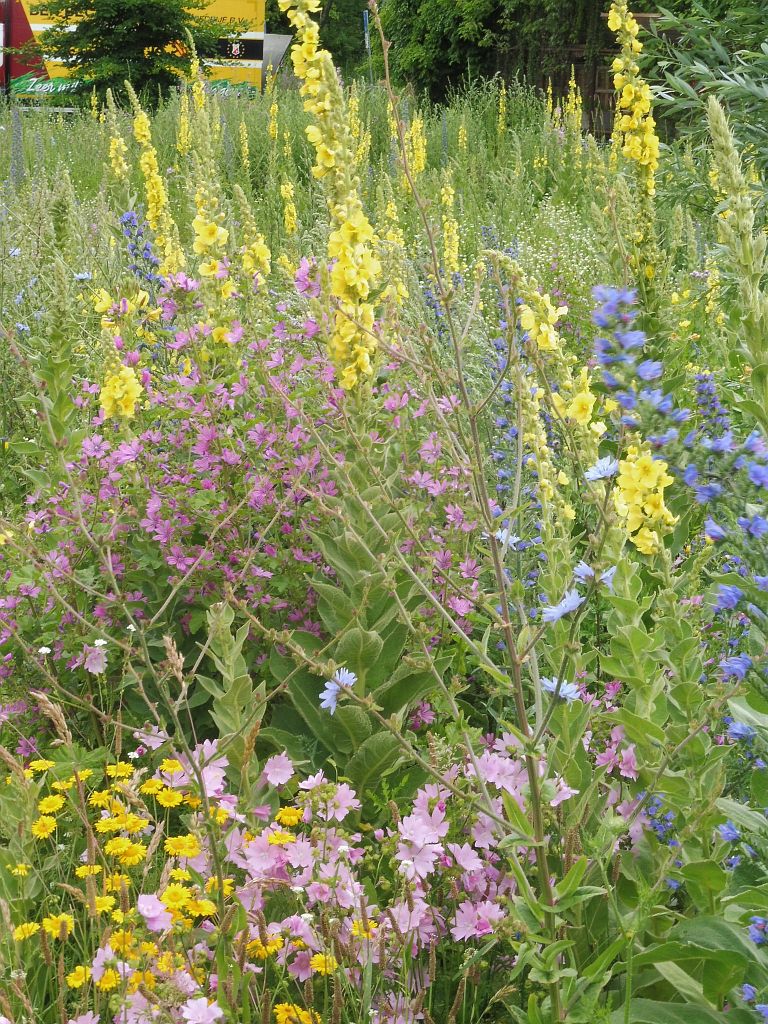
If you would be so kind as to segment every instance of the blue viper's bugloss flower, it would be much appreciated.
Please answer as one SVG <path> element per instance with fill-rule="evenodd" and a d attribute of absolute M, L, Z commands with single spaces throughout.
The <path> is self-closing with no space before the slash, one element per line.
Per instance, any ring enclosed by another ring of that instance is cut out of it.
<path fill-rule="evenodd" d="M 761 945 L 765 944 L 767 940 L 766 931 L 768 924 L 768 919 L 755 915 L 750 918 L 750 924 L 748 930 L 749 938 L 757 945 Z"/>
<path fill-rule="evenodd" d="M 734 741 L 741 741 L 750 742 L 756 735 L 756 730 L 749 724 L 730 719 L 725 719 L 728 726 L 727 733 L 729 738 Z"/>
<path fill-rule="evenodd" d="M 745 983 L 742 987 L 741 995 L 743 1000 L 748 1003 L 754 1001 L 757 995 L 757 991 L 755 987 L 749 984 Z"/>
<path fill-rule="evenodd" d="M 713 607 L 715 611 L 732 610 L 736 608 L 741 600 L 744 596 L 744 592 L 738 587 L 734 585 L 720 584 L 715 599 Z"/>
<path fill-rule="evenodd" d="M 740 838 L 740 833 L 732 821 L 729 820 L 725 823 L 718 826 L 718 830 L 722 839 L 728 842 L 737 842 Z"/>
<path fill-rule="evenodd" d="M 713 520 L 710 516 L 705 522 L 704 526 L 704 530 L 706 538 L 711 541 L 718 541 L 726 539 L 728 535 L 727 531 Z"/>
<path fill-rule="evenodd" d="M 768 489 L 768 466 L 757 463 L 750 463 L 748 469 L 748 475 L 751 482 L 757 486 Z"/>
<path fill-rule="evenodd" d="M 752 660 L 747 654 L 738 654 L 721 660 L 719 666 L 722 671 L 725 678 L 735 678 L 739 680 L 743 680 L 752 665 Z"/>

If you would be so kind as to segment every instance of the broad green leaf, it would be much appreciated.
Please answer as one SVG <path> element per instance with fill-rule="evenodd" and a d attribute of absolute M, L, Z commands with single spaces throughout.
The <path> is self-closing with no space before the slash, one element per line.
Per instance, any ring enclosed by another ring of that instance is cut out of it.
<path fill-rule="evenodd" d="M 317 595 L 317 611 L 327 632 L 331 634 L 339 633 L 360 614 L 361 609 L 356 607 L 340 587 L 314 580 L 311 587 Z"/>
<path fill-rule="evenodd" d="M 721 892 L 727 885 L 728 876 L 724 869 L 712 860 L 703 860 L 688 863 L 681 869 L 681 873 L 685 879 L 710 892 L 717 893 Z"/>
<path fill-rule="evenodd" d="M 287 684 L 287 693 L 294 707 L 304 721 L 311 734 L 330 752 L 337 753 L 336 732 L 332 717 L 327 710 L 320 708 L 321 683 L 306 670 L 302 669 Z"/>
<path fill-rule="evenodd" d="M 435 690 L 437 684 L 434 676 L 431 671 L 422 671 L 410 669 L 407 665 L 402 665 L 400 671 L 396 670 L 389 679 L 375 688 L 373 692 L 375 702 L 381 706 L 385 715 L 389 716 L 422 699 Z"/>
<path fill-rule="evenodd" d="M 358 795 L 362 796 L 369 792 L 376 790 L 378 781 L 396 769 L 403 761 L 402 749 L 396 738 L 387 732 L 379 732 L 366 739 L 344 768 L 344 773 L 350 780 Z"/>
<path fill-rule="evenodd" d="M 342 635 L 337 643 L 334 655 L 334 660 L 355 673 L 359 680 L 364 682 L 370 668 L 375 665 L 381 654 L 383 646 L 383 642 L 377 633 L 355 626 Z"/>
<path fill-rule="evenodd" d="M 717 808 L 730 820 L 743 829 L 765 839 L 768 838 L 768 819 L 762 814 L 736 801 L 726 798 L 717 799 Z"/>
<path fill-rule="evenodd" d="M 611 1024 L 624 1024 L 628 1020 L 630 1024 L 724 1024 L 725 1019 L 721 1013 L 700 1005 L 680 1004 L 640 999 L 634 999 L 630 1001 L 628 1017 L 625 1006 L 616 1010 L 610 1016 Z M 750 1012 L 740 1009 L 732 1009 L 727 1016 L 728 1024 L 754 1024 L 754 1017 Z"/>
<path fill-rule="evenodd" d="M 333 717 L 336 728 L 335 738 L 338 749 L 345 754 L 350 754 L 355 752 L 371 734 L 372 727 L 369 715 L 361 708 L 354 705 L 339 705 Z"/>

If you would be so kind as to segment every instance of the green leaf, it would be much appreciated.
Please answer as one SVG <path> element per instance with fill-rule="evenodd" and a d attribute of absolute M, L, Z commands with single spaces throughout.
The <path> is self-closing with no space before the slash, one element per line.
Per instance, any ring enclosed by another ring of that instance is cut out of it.
<path fill-rule="evenodd" d="M 334 722 L 337 727 L 335 739 L 338 749 L 345 754 L 354 753 L 372 733 L 372 727 L 370 717 L 363 709 L 354 705 L 339 705 L 334 716 Z"/>
<path fill-rule="evenodd" d="M 287 694 L 292 704 L 301 717 L 313 736 L 331 753 L 338 753 L 335 729 L 332 716 L 319 706 L 320 683 L 306 669 L 300 669 L 287 685 Z"/>
<path fill-rule="evenodd" d="M 761 405 L 752 400 L 742 400 L 744 401 L 734 403 L 734 407 L 741 412 L 745 412 L 752 416 L 768 431 L 768 415 Z"/>
<path fill-rule="evenodd" d="M 343 631 L 357 616 L 362 609 L 357 608 L 340 587 L 313 580 L 312 588 L 317 595 L 317 610 L 327 632 L 332 635 Z"/>
<path fill-rule="evenodd" d="M 681 873 L 685 879 L 712 893 L 719 893 L 727 886 L 728 876 L 723 868 L 712 860 L 703 860 L 688 863 L 681 869 Z"/>
<path fill-rule="evenodd" d="M 720 949 L 714 949 L 699 945 L 674 941 L 670 941 L 661 943 L 634 955 L 632 960 L 633 968 L 663 962 L 678 962 L 707 960 L 725 957 L 729 963 L 747 966 L 747 958 L 744 954 L 737 951 L 727 951 Z"/>
<path fill-rule="evenodd" d="M 588 867 L 588 860 L 586 856 L 581 856 L 571 867 L 565 876 L 556 886 L 556 898 L 561 898 L 567 895 L 578 887 Z"/>
<path fill-rule="evenodd" d="M 665 744 L 666 736 L 664 730 L 647 719 L 636 715 L 624 708 L 623 708 L 611 714 L 610 719 L 622 724 L 629 739 L 644 745 L 649 738 L 656 740 L 659 744 Z"/>
<path fill-rule="evenodd" d="M 734 952 L 745 957 L 750 964 L 750 974 L 754 979 L 753 983 L 757 985 L 768 983 L 768 971 L 766 971 L 764 958 L 750 940 L 744 927 L 710 915 L 697 917 L 681 921 L 669 932 L 668 940 L 698 946 L 718 952 Z"/>
<path fill-rule="evenodd" d="M 723 1024 L 724 1018 L 721 1013 L 700 1005 L 680 1004 L 633 998 L 630 1002 L 628 1017 L 625 1006 L 615 1011 L 610 1016 L 611 1024 L 624 1024 L 626 1020 L 631 1024 Z M 754 1024 L 754 1017 L 750 1012 L 740 1009 L 734 1009 L 729 1012 L 727 1017 L 729 1024 Z"/>
<path fill-rule="evenodd" d="M 346 632 L 338 641 L 334 655 L 334 660 L 348 669 L 354 672 L 363 685 L 370 667 L 374 665 L 380 656 L 383 648 L 383 642 L 377 633 L 356 626 Z"/>
<path fill-rule="evenodd" d="M 694 978 L 675 962 L 663 961 L 654 965 L 656 970 L 673 988 L 677 994 L 683 997 L 687 1002 L 696 1004 L 701 1007 L 712 1007 L 708 999 L 704 996 L 702 983 Z"/>
<path fill-rule="evenodd" d="M 729 707 L 735 720 L 742 723 L 751 725 L 756 728 L 768 731 L 768 709 L 762 712 L 758 706 L 756 706 L 755 698 L 749 697 L 735 697 L 728 701 Z"/>
<path fill-rule="evenodd" d="M 722 798 L 716 801 L 718 808 L 726 817 L 745 830 L 768 840 L 768 819 L 762 814 L 736 801 L 726 798 Z"/>
<path fill-rule="evenodd" d="M 406 665 L 401 665 L 387 680 L 373 690 L 373 695 L 377 704 L 381 706 L 385 715 L 390 716 L 421 700 L 433 691 L 438 686 L 432 671 L 413 669 Z"/>
<path fill-rule="evenodd" d="M 371 736 L 363 742 L 359 749 L 349 761 L 344 770 L 344 774 L 349 778 L 359 796 L 377 790 L 377 782 L 397 768 L 403 760 L 402 749 L 396 738 L 387 732 L 380 732 Z"/>

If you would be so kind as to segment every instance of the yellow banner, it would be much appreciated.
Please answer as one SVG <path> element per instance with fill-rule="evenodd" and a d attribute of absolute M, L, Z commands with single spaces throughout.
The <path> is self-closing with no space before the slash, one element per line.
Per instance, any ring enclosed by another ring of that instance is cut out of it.
<path fill-rule="evenodd" d="M 218 90 L 260 88 L 262 79 L 262 63 L 265 27 L 265 0 L 213 0 L 203 15 L 230 23 L 233 35 L 220 38 L 218 53 L 205 60 L 212 86 Z M 77 83 L 71 80 L 66 65 L 44 59 L 44 71 L 38 66 L 24 67 L 20 60 L 14 69 L 12 92 L 17 95 L 51 94 L 71 92 L 77 89 Z M 13 27 L 13 45 L 18 46 L 53 26 L 43 16 L 33 13 L 37 0 L 21 0 L 21 16 L 27 22 Z"/>

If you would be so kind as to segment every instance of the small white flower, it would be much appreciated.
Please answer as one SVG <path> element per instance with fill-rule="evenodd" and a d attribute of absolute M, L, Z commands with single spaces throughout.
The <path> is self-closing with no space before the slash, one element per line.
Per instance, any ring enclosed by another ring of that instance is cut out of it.
<path fill-rule="evenodd" d="M 300 894 L 304 892 L 304 887 L 296 885 L 297 886 L 291 886 L 291 891 L 296 894 Z"/>
<path fill-rule="evenodd" d="M 127 755 L 128 759 L 133 760 L 138 759 L 139 755 L 138 751 L 132 751 L 127 753 Z"/>
<path fill-rule="evenodd" d="M 136 626 L 132 624 L 130 624 L 126 627 L 127 631 L 131 632 L 131 633 L 136 631 Z"/>
<path fill-rule="evenodd" d="M 340 854 L 349 852 L 350 848 L 348 845 L 343 843 L 337 848 L 337 852 Z"/>
<path fill-rule="evenodd" d="M 42 647 L 38 648 L 38 653 L 42 655 L 46 655 L 51 653 L 51 648 L 50 648 L 46 646 L 40 646 Z"/>
<path fill-rule="evenodd" d="M 98 639 L 94 641 L 94 646 L 97 647 L 102 647 L 107 645 L 107 641 L 103 639 Z"/>
<path fill-rule="evenodd" d="M 300 914 L 301 919 L 308 923 L 312 922 L 314 918 L 312 913 L 305 913 L 301 915 Z"/>

